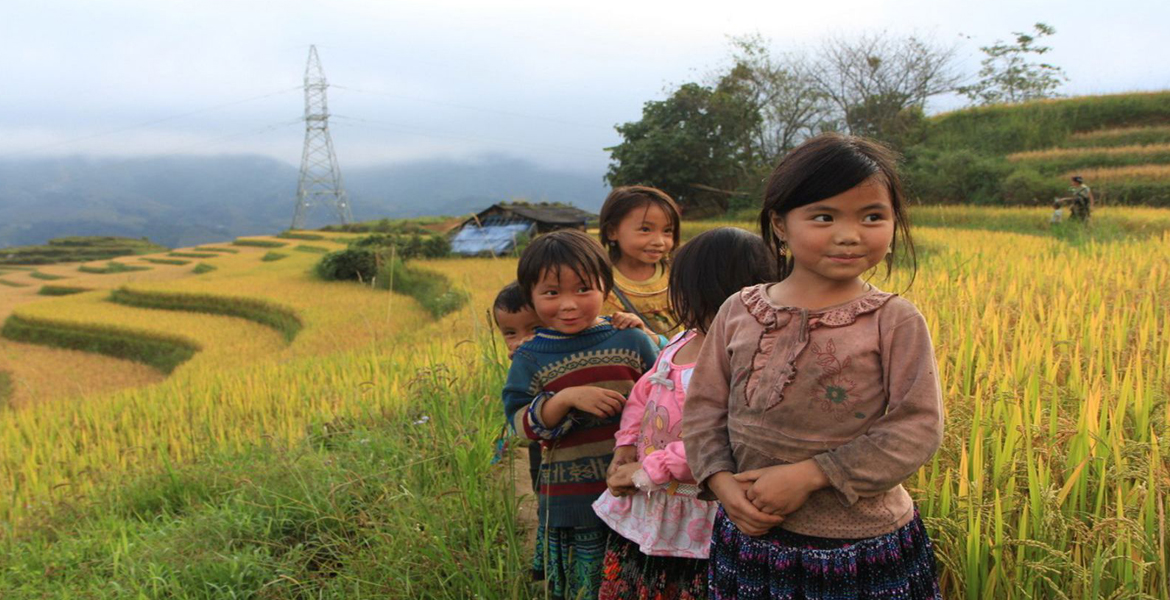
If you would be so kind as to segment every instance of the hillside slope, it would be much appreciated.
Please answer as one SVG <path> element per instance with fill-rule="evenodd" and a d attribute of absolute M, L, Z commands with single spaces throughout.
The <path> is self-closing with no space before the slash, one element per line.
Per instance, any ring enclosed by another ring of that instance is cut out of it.
<path fill-rule="evenodd" d="M 1047 100 L 1021 104 L 972 108 L 943 114 L 928 120 L 919 143 L 907 148 L 907 177 L 912 194 L 927 202 L 966 202 L 984 204 L 1048 204 L 1054 196 L 1065 195 L 1071 175 L 1082 174 L 1102 204 L 1170 206 L 1170 91 L 1163 91 Z"/>

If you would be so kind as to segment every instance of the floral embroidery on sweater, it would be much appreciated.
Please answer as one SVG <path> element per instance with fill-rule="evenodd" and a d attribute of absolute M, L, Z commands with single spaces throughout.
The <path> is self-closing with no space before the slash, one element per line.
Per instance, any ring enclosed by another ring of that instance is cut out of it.
<path fill-rule="evenodd" d="M 836 348 L 833 340 L 830 338 L 823 349 L 817 343 L 812 343 L 809 348 L 817 357 L 816 363 L 823 369 L 817 381 L 824 395 L 812 398 L 810 404 L 819 403 L 822 411 L 832 413 L 837 421 L 843 421 L 848 415 L 861 420 L 866 417 L 865 413 L 856 410 L 857 399 L 850 397 L 850 393 L 856 387 L 856 383 L 843 372 L 851 365 L 851 358 L 847 357 L 842 362 L 836 355 Z"/>

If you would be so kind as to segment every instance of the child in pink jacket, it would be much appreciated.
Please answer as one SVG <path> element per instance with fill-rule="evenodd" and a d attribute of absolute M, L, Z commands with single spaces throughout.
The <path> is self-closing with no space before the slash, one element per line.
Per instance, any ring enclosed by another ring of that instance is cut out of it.
<path fill-rule="evenodd" d="M 675 336 L 661 353 L 653 369 L 640 378 L 623 409 L 615 457 L 609 469 L 606 492 L 593 504 L 594 511 L 617 535 L 611 537 L 606 550 L 600 599 L 637 598 L 706 598 L 709 546 L 718 503 L 696 498 L 699 491 L 688 465 L 680 433 L 686 390 L 706 329 L 725 300 L 744 287 L 775 279 L 775 271 L 761 237 L 730 226 L 705 232 L 682 247 L 673 262 L 669 285 L 671 309 L 687 330 Z"/>

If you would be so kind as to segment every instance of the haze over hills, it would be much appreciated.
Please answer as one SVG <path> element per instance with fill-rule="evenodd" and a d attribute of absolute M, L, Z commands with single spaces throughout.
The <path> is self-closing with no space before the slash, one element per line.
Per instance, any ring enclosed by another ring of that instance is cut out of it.
<path fill-rule="evenodd" d="M 294 165 L 255 155 L 118 159 L 81 158 L 0 159 L 0 247 L 43 243 L 50 238 L 71 235 L 112 235 L 147 238 L 172 248 L 228 240 L 238 236 L 275 233 L 287 229 L 293 213 L 298 171 Z M 470 163 L 437 159 L 342 170 L 356 220 L 434 215 L 461 215 L 479 210 L 494 202 L 516 198 L 570 203 L 596 212 L 607 191 L 600 174 L 552 170 L 523 160 L 491 155 Z M 309 226 L 315 227 L 331 222 L 323 211 L 315 212 Z"/>

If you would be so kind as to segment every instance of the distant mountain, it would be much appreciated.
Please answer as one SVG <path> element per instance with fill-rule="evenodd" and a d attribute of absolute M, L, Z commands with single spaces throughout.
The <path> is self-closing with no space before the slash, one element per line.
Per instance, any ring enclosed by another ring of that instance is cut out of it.
<path fill-rule="evenodd" d="M 241 235 L 276 233 L 286 228 L 292 219 L 298 172 L 295 166 L 265 157 L 246 155 L 241 156 L 116 159 L 65 158 L 43 159 L 0 159 L 0 247 L 43 243 L 50 238 L 73 235 L 111 235 L 147 238 L 173 248 L 228 240 Z M 503 157 L 490 157 L 472 162 L 433 160 L 342 170 L 355 220 L 433 215 L 461 215 L 476 211 L 494 202 L 516 198 L 565 202 L 596 212 L 607 191 L 600 176 L 547 169 L 525 161 Z M 310 227 L 331 223 L 323 210 L 311 215 Z"/>

